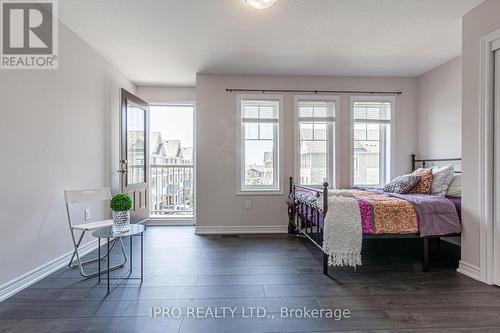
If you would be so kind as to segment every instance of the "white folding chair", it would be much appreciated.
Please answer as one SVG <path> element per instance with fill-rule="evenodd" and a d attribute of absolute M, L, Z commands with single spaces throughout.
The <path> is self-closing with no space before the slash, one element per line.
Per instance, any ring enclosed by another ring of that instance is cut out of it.
<path fill-rule="evenodd" d="M 74 247 L 74 251 L 68 266 L 71 268 L 79 267 L 81 275 L 87 278 L 96 276 L 100 273 L 96 271 L 92 273 L 86 272 L 83 265 L 97 261 L 99 258 L 95 258 L 84 261 L 81 260 L 79 251 L 79 247 L 84 236 L 87 231 L 92 231 L 104 227 L 112 226 L 114 220 L 104 220 L 78 224 L 72 224 L 70 205 L 77 204 L 101 201 L 107 201 L 111 200 L 110 188 L 97 188 L 81 190 L 64 190 L 69 226 Z M 113 270 L 123 267 L 128 260 L 122 239 L 120 237 L 120 243 L 123 256 L 123 262 L 109 268 Z M 75 231 L 82 232 L 76 241 Z M 112 239 L 111 250 L 114 246 L 117 239 Z M 73 264 L 74 258 L 76 257 L 78 263 Z M 100 258 L 103 259 L 108 255 L 105 255 Z"/>

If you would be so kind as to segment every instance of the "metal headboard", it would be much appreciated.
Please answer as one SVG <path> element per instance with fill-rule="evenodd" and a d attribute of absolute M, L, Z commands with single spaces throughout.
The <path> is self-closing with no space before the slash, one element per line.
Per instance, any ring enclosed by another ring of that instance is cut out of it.
<path fill-rule="evenodd" d="M 412 170 L 413 171 L 417 169 L 417 164 L 420 164 L 422 168 L 434 166 L 438 164 L 441 164 L 441 162 L 454 162 L 454 164 L 460 164 L 460 170 L 455 170 L 455 173 L 460 174 L 462 173 L 461 168 L 461 166 L 462 158 L 451 158 L 429 159 L 416 159 L 416 155 L 412 154 L 411 156 Z"/>

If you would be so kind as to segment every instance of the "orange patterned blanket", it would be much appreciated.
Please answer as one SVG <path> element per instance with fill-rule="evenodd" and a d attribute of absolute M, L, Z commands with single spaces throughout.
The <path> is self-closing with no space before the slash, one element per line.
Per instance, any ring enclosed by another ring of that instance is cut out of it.
<path fill-rule="evenodd" d="M 418 228 L 417 215 L 411 203 L 405 200 L 393 197 L 380 193 L 376 193 L 360 190 L 350 190 L 355 196 L 368 202 L 373 207 L 373 218 L 374 234 L 381 234 L 385 233 L 389 234 L 410 233 L 418 233 Z"/>

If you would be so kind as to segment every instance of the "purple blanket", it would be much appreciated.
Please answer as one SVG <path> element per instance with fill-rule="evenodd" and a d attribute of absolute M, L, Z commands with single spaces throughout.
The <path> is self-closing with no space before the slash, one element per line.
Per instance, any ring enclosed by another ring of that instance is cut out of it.
<path fill-rule="evenodd" d="M 421 237 L 430 236 L 436 236 L 457 233 L 461 233 L 461 226 L 459 217 L 455 206 L 452 201 L 444 197 L 428 195 L 414 194 L 391 194 L 389 195 L 403 199 L 411 203 L 416 212 L 419 226 L 419 232 Z"/>

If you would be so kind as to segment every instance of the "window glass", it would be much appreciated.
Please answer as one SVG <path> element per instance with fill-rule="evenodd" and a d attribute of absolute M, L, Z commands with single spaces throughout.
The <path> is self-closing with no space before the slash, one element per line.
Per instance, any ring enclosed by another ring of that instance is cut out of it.
<path fill-rule="evenodd" d="M 298 117 L 298 146 L 299 159 L 298 157 L 299 178 L 302 184 L 307 185 L 319 185 L 326 181 L 333 185 L 334 158 L 330 158 L 334 155 L 335 101 L 301 100 L 297 101 Z"/>
<path fill-rule="evenodd" d="M 353 108 L 354 122 L 353 127 L 354 131 L 353 146 L 354 150 L 353 161 L 353 165 L 354 185 L 380 186 L 385 184 L 389 178 L 390 156 L 390 130 L 391 108 L 391 102 L 378 102 L 380 101 L 368 102 L 364 101 L 362 102 L 353 102 Z"/>
<path fill-rule="evenodd" d="M 278 172 L 279 158 L 279 109 L 280 105 L 278 100 L 250 100 L 240 99 L 241 107 L 242 136 L 243 140 L 241 149 L 242 153 L 241 160 L 242 167 L 241 168 L 242 175 L 241 190 L 279 190 Z"/>

